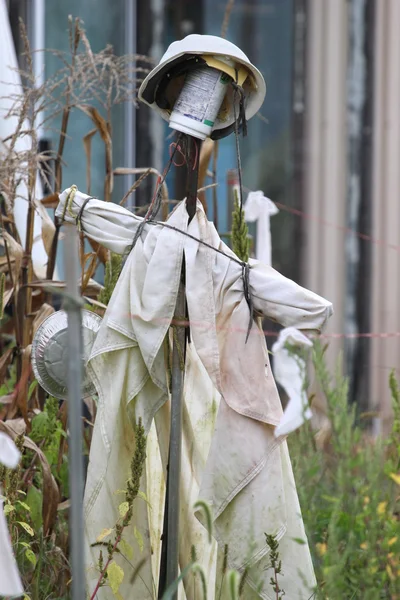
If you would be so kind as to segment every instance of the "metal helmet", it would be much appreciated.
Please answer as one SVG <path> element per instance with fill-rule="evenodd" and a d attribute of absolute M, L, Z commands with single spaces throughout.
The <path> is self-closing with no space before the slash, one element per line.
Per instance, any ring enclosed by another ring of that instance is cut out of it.
<path fill-rule="evenodd" d="M 149 73 L 140 86 L 138 97 L 143 102 L 156 110 L 164 119 L 168 121 L 176 100 L 182 88 L 185 76 L 188 71 L 207 65 L 227 73 L 243 90 L 246 121 L 254 116 L 260 108 L 264 100 L 266 92 L 266 87 L 264 79 L 259 70 L 251 63 L 246 55 L 234 44 L 220 37 L 208 35 L 191 34 L 179 41 L 173 42 L 169 47 L 156 67 Z M 211 135 L 211 139 L 219 139 L 228 135 L 234 130 L 235 124 L 233 105 L 233 89 L 226 96 L 223 107 L 224 118 L 216 121 Z"/>

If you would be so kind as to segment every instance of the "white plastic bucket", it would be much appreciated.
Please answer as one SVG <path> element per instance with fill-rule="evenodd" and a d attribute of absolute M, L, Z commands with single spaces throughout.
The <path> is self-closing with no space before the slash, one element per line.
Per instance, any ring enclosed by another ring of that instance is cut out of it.
<path fill-rule="evenodd" d="M 205 66 L 188 73 L 183 86 L 170 117 L 169 126 L 174 129 L 203 140 L 210 135 L 212 131 L 223 101 L 231 78 L 226 74 L 219 70 Z"/>

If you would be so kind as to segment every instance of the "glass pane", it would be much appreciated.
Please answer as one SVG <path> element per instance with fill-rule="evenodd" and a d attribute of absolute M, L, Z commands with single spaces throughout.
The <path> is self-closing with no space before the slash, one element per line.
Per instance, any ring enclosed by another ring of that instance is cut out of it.
<path fill-rule="evenodd" d="M 293 37 L 293 0 L 240 0 L 234 4 L 230 18 L 227 39 L 239 46 L 262 73 L 267 83 L 267 95 L 259 115 L 249 120 L 248 137 L 240 139 L 243 173 L 243 181 L 246 188 L 253 190 L 261 190 L 274 201 L 291 205 L 291 131 L 292 97 Z M 296 278 L 296 274 L 292 272 L 293 252 L 291 241 L 291 233 L 296 225 L 295 218 L 290 213 L 281 212 L 272 220 L 273 254 L 274 266 L 286 274 Z M 219 210 L 219 228 L 221 234 L 227 231 L 229 224 L 227 209 L 226 171 L 236 167 L 236 160 L 234 139 L 232 135 L 220 142 L 218 166 L 219 186 L 218 190 Z M 204 32 L 220 36 L 226 3 L 206 0 L 205 23 Z"/>
<path fill-rule="evenodd" d="M 124 0 L 70 0 L 66 2 L 57 2 L 47 0 L 45 16 L 46 48 L 68 51 L 68 15 L 81 18 L 93 51 L 98 52 L 108 44 L 113 46 L 115 54 L 124 54 Z M 93 122 L 79 110 L 74 109 L 69 122 L 64 154 L 66 165 L 63 170 L 63 188 L 75 183 L 81 191 L 86 191 L 86 165 L 84 149 L 82 140 L 84 135 L 94 127 Z M 104 145 L 98 133 L 92 139 L 92 157 L 91 161 L 92 173 L 92 185 L 91 194 L 103 198 L 105 154 Z M 113 166 L 124 166 L 124 113 L 123 106 L 118 106 L 113 109 L 112 117 L 113 135 Z M 51 76 L 60 66 L 60 60 L 49 52 L 46 56 L 46 77 Z M 122 192 L 122 182 L 116 179 L 113 200 L 120 199 Z M 57 131 L 45 132 L 53 144 L 58 144 Z M 57 124 L 52 126 L 56 129 L 60 127 L 60 119 Z M 94 101 L 93 106 L 99 106 Z"/>

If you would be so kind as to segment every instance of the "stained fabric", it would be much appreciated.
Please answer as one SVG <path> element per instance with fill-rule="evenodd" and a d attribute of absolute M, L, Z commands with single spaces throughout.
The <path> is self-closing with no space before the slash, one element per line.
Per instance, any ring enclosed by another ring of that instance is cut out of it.
<path fill-rule="evenodd" d="M 168 416 L 170 403 L 166 349 L 185 255 L 186 293 L 191 335 L 185 367 L 183 465 L 181 496 L 181 570 L 190 558 L 190 546 L 194 543 L 212 588 L 216 578 L 217 552 L 229 545 L 229 566 L 240 570 L 249 567 L 245 598 L 273 599 L 273 593 L 269 583 L 268 552 L 264 533 L 275 534 L 280 541 L 286 597 L 290 600 L 309 599 L 315 580 L 308 545 L 296 543 L 295 538 L 306 539 L 286 443 L 275 438 L 274 431 L 283 414 L 271 370 L 264 335 L 255 318 L 246 344 L 249 310 L 243 291 L 243 268 L 231 250 L 222 242 L 198 200 L 195 216 L 188 225 L 186 203 L 182 200 L 168 219 L 169 228 L 147 224 L 128 257 L 109 304 L 93 348 L 88 367 L 99 394 L 98 409 L 90 455 L 85 497 L 86 538 L 88 547 L 88 588 L 92 590 L 97 577 L 95 566 L 99 550 L 90 546 L 105 527 L 115 527 L 121 498 L 115 491 L 124 488 L 134 447 L 133 425 L 140 417 L 149 435 L 146 473 L 141 484 L 151 506 L 139 498 L 135 503 L 133 523 L 123 536 L 137 550 L 134 526 L 144 539 L 143 555 L 148 559 L 133 587 L 128 581 L 133 568 L 121 557 L 116 558 L 126 573 L 119 592 L 125 600 L 152 599 L 157 585 L 169 425 Z M 332 304 L 257 261 L 250 261 L 250 291 L 256 313 L 297 329 L 320 330 L 332 313 Z M 118 205 L 90 199 L 81 215 L 81 225 L 85 234 L 121 255 L 129 251 L 141 219 Z M 61 194 L 57 214 L 73 224 L 87 195 L 68 189 Z M 207 501 L 213 513 L 214 543 L 208 544 L 201 514 L 194 514 L 193 504 L 198 498 Z M 180 597 L 189 600 L 201 597 L 191 577 L 180 590 Z M 99 599 L 113 598 L 111 590 L 104 586 L 97 595 Z M 254 592 L 260 581 L 263 591 Z"/>

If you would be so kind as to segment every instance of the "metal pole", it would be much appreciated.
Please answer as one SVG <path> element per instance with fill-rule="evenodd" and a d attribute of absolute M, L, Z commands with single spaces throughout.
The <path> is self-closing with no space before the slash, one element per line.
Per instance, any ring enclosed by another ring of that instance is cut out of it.
<path fill-rule="evenodd" d="M 82 600 L 86 597 L 85 586 L 83 496 L 84 482 L 82 420 L 81 382 L 82 374 L 82 350 L 81 299 L 79 294 L 78 283 L 80 272 L 78 249 L 78 236 L 75 226 L 67 225 L 65 228 L 66 232 L 64 253 L 67 297 L 65 304 L 68 316 L 68 388 L 69 476 L 70 496 L 71 504 L 69 522 L 70 546 L 70 556 L 72 579 L 72 600 Z"/>
<path fill-rule="evenodd" d="M 186 297 L 184 284 L 185 280 L 185 265 L 183 260 L 181 279 L 174 315 L 175 328 L 174 333 L 172 367 L 171 419 L 170 432 L 169 461 L 168 466 L 161 561 L 159 583 L 158 598 L 162 598 L 163 593 L 176 581 L 178 576 L 179 556 L 179 529 L 182 432 L 183 390 L 187 334 L 188 333 Z M 187 193 L 186 198 L 189 223 L 195 214 L 196 210 L 198 178 L 198 157 L 200 153 L 200 141 L 190 136 L 187 136 L 188 149 L 187 154 Z M 173 600 L 177 600 L 178 590 L 173 594 Z M 193 164 L 195 159 L 197 163 Z"/>
<path fill-rule="evenodd" d="M 180 483 L 181 465 L 182 430 L 183 387 L 185 362 L 185 326 L 177 326 L 174 330 L 174 337 L 172 367 L 171 423 L 170 432 L 169 467 L 168 475 L 169 479 L 167 503 L 167 520 L 168 526 L 167 535 L 166 584 L 167 588 L 175 581 L 178 576 L 179 550 Z M 183 283 L 180 283 L 174 319 L 178 322 L 185 318 L 185 292 Z"/>

